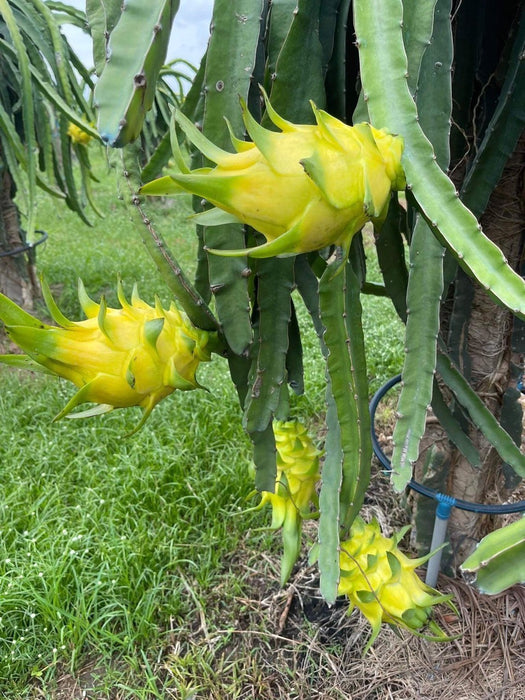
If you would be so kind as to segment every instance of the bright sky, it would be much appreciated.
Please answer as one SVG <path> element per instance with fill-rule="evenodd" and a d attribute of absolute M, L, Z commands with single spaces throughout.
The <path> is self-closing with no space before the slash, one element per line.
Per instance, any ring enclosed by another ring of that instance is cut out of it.
<path fill-rule="evenodd" d="M 181 0 L 179 9 L 175 18 L 171 34 L 167 60 L 178 58 L 184 58 L 198 67 L 201 58 L 205 51 L 209 35 L 209 27 L 211 19 L 213 4 L 213 0 Z M 93 62 L 90 38 L 83 32 L 75 27 L 69 26 L 64 26 L 63 31 L 84 64 L 89 67 L 93 67 Z M 85 10 L 85 0 L 66 0 L 70 5 Z"/>

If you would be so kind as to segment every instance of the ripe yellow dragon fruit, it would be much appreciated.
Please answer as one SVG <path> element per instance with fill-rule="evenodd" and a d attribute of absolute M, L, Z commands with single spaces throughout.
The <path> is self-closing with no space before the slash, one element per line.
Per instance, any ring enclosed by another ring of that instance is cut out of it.
<path fill-rule="evenodd" d="M 74 143 L 78 143 L 82 145 L 87 145 L 91 139 L 91 135 L 86 132 L 78 126 L 72 122 L 71 122 L 68 127 L 67 133 L 68 135 Z"/>
<path fill-rule="evenodd" d="M 433 605 L 451 600 L 452 595 L 442 595 L 422 582 L 414 570 L 426 561 L 430 555 L 412 560 L 400 551 L 397 545 L 409 528 L 405 528 L 391 538 L 387 538 L 382 535 L 377 520 L 367 525 L 359 515 L 352 524 L 349 539 L 340 545 L 340 581 L 337 593 L 347 596 L 350 602 L 350 611 L 356 606 L 366 616 L 372 627 L 372 635 L 365 648 L 365 654 L 377 637 L 382 622 L 406 628 L 413 632 L 420 630 L 427 624 L 434 634 L 433 640 L 444 640 L 448 639 L 436 623 L 429 619 Z"/>
<path fill-rule="evenodd" d="M 302 520 L 317 516 L 311 507 L 318 508 L 318 499 L 316 491 L 316 485 L 320 477 L 319 470 L 319 459 L 320 453 L 307 433 L 307 429 L 300 421 L 292 421 L 274 421 L 273 426 L 277 451 L 277 468 L 275 493 L 262 492 L 262 497 L 257 509 L 261 508 L 269 502 L 272 507 L 272 518 L 271 529 L 282 528 L 283 552 L 281 563 L 281 585 L 285 584 L 300 553 L 302 526 Z"/>
<path fill-rule="evenodd" d="M 216 167 L 189 171 L 174 139 L 172 146 L 179 171 L 144 185 L 141 189 L 142 194 L 166 196 L 186 191 L 207 199 L 215 208 L 195 216 L 196 221 L 208 226 L 237 221 L 247 224 L 266 236 L 267 242 L 257 247 L 238 250 L 210 250 L 217 254 L 231 256 L 248 255 L 259 258 L 308 252 L 334 244 L 348 249 L 353 236 L 370 219 L 380 219 L 386 214 L 391 190 L 405 188 L 405 180 L 400 161 L 403 148 L 403 140 L 364 123 L 350 127 L 312 104 L 316 125 L 298 125 L 284 119 L 277 114 L 264 93 L 268 116 L 281 132 L 266 130 L 254 120 L 242 102 L 243 120 L 252 142 L 242 141 L 231 135 L 236 154 L 223 150 L 213 144 L 179 111 L 174 117 L 188 138 Z"/>
<path fill-rule="evenodd" d="M 47 307 L 58 327 L 45 324 L 24 311 L 8 298 L 0 294 L 0 319 L 4 324 L 8 335 L 28 355 L 2 355 L 0 361 L 7 364 L 51 373 L 72 381 L 79 389 L 54 420 L 67 416 L 79 404 L 91 402 L 98 406 L 68 416 L 73 418 L 94 415 L 122 407 L 139 406 L 144 409 L 142 420 L 133 432 L 141 427 L 157 403 L 176 389 L 189 390 L 199 387 L 195 374 L 200 361 L 210 361 L 209 339 L 211 334 L 194 327 L 181 311 L 172 303 L 169 309 L 164 309 L 157 298 L 154 308 L 143 301 L 134 287 L 130 304 L 125 297 L 120 279 L 118 285 L 118 296 L 122 309 L 108 308 L 103 297 L 98 305 L 89 298 L 81 281 L 79 281 L 79 299 L 87 319 L 79 322 L 70 321 L 59 310 L 46 283 L 42 279 L 42 288 Z"/>

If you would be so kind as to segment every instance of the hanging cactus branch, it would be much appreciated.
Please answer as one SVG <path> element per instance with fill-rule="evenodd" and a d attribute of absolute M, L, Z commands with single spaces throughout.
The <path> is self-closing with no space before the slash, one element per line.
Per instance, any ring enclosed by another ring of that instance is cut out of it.
<path fill-rule="evenodd" d="M 507 263 L 500 249 L 484 235 L 475 217 L 462 203 L 452 182 L 437 165 L 433 148 L 419 125 L 416 107 L 407 85 L 407 63 L 402 34 L 403 8 L 401 0 L 357 0 L 354 4 L 354 18 L 360 58 L 362 84 L 370 117 L 375 126 L 403 136 L 404 144 L 402 163 L 406 175 L 407 187 L 413 194 L 421 211 L 432 231 L 447 247 L 466 271 L 477 279 L 490 296 L 521 318 L 525 318 L 525 282 Z M 390 78 L 386 81 L 382 78 L 386 73 Z"/>
<path fill-rule="evenodd" d="M 119 18 L 112 32 L 107 48 L 106 63 L 94 91 L 95 106 L 98 110 L 98 130 L 103 141 L 113 147 L 121 147 L 135 140 L 139 135 L 147 112 L 153 104 L 157 78 L 165 59 L 172 23 L 179 6 L 179 0 L 151 0 L 146 3 L 141 0 L 126 0 Z"/>

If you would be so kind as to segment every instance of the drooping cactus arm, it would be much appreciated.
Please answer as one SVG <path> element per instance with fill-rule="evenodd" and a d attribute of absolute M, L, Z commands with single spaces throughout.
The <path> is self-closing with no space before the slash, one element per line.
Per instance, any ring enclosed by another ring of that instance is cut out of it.
<path fill-rule="evenodd" d="M 277 112 L 296 122 L 308 122 L 313 120 L 309 101 L 314 101 L 319 108 L 325 105 L 325 91 L 322 79 L 321 81 L 323 56 L 319 33 L 319 25 L 324 3 L 317 0 L 302 0 L 294 3 L 287 2 L 287 11 L 291 13 L 293 19 L 277 57 L 275 70 L 270 76 L 269 94 L 271 103 Z M 280 19 L 275 16 L 271 21 L 271 29 Z M 297 80 L 298 70 L 301 70 L 301 79 Z M 307 70 L 302 70 L 301 66 L 308 66 Z M 267 125 L 267 116 L 263 123 Z"/>
<path fill-rule="evenodd" d="M 402 389 L 397 409 L 398 415 L 393 437 L 394 447 L 392 458 L 392 483 L 396 489 L 402 490 L 411 477 L 413 466 L 419 454 L 419 445 L 426 426 L 427 407 L 431 405 L 440 319 L 440 304 L 443 291 L 443 261 L 445 250 L 431 232 L 424 218 L 417 215 L 410 243 L 410 270 L 406 296 L 407 312 L 405 346 L 406 352 L 402 376 Z M 418 38 L 410 41 L 406 38 L 407 61 L 420 115 L 420 125 L 433 146 L 438 165 L 446 172 L 449 162 L 449 135 L 452 106 L 451 84 L 452 38 L 450 23 L 450 0 L 439 0 L 425 9 L 425 4 L 419 4 L 411 12 L 414 25 L 419 26 Z M 427 26 L 429 33 L 426 37 L 421 34 L 421 26 Z M 424 54 L 419 53 L 422 42 L 427 50 Z"/>
<path fill-rule="evenodd" d="M 202 123 L 203 133 L 220 148 L 231 149 L 230 135 L 224 116 L 228 119 L 237 135 L 244 131 L 239 103 L 239 96 L 247 100 L 256 59 L 256 51 L 264 5 L 263 0 L 242 0 L 233 7 L 229 0 L 218 0 L 214 6 L 203 84 L 203 91 L 205 96 Z M 215 298 L 217 313 L 227 340 L 234 353 L 242 354 L 246 352 L 252 341 L 252 331 L 249 317 L 248 276 L 246 261 L 242 258 L 238 260 L 226 260 L 217 256 L 206 255 L 206 260 L 209 285 Z M 240 224 L 229 224 L 215 227 L 205 227 L 203 231 L 203 243 L 210 248 L 244 247 L 244 227 Z"/>
<path fill-rule="evenodd" d="M 408 187 L 413 193 L 422 212 L 434 233 L 453 253 L 461 266 L 477 279 L 492 297 L 525 319 L 525 282 L 508 265 L 500 249 L 483 234 L 475 217 L 461 202 L 453 184 L 435 162 L 432 146 L 419 126 L 416 107 L 408 88 L 406 79 L 407 64 L 402 35 L 403 6 L 401 0 L 357 0 L 354 4 L 354 18 L 361 65 L 361 77 L 371 121 L 377 127 L 384 127 L 403 136 L 405 143 L 403 161 Z"/>
<path fill-rule="evenodd" d="M 329 603 L 335 600 L 339 578 L 339 538 L 342 531 L 346 536 L 361 506 L 369 483 L 371 456 L 370 423 L 368 408 L 368 391 L 361 312 L 359 280 L 348 263 L 333 260 L 326 269 L 319 283 L 319 299 L 322 324 L 325 329 L 323 337 L 327 370 L 327 429 L 326 460 L 323 468 L 320 498 L 319 547 L 319 564 L 321 576 L 321 592 Z"/>
<path fill-rule="evenodd" d="M 96 85 L 94 93 L 95 104 L 98 108 L 98 129 L 102 139 L 111 147 L 121 147 L 135 140 L 140 133 L 146 112 L 150 109 L 153 102 L 158 74 L 165 60 L 172 22 L 179 5 L 179 0 L 151 0 L 147 3 L 140 0 L 128 0 L 123 5 L 120 17 L 111 34 L 106 59 L 106 64 Z"/>
<path fill-rule="evenodd" d="M 460 567 L 462 571 L 471 575 L 475 575 L 475 585 L 483 593 L 491 595 L 497 594 L 517 583 L 525 583 L 525 516 L 521 519 L 491 533 L 482 539 L 475 550 Z"/>
<path fill-rule="evenodd" d="M 122 12 L 122 0 L 86 0 L 86 14 L 89 25 L 93 43 L 93 52 L 94 64 L 97 75 L 101 75 L 105 65 L 107 56 L 107 45 L 108 39 Z"/>
<path fill-rule="evenodd" d="M 279 404 L 280 388 L 286 381 L 286 357 L 288 346 L 288 326 L 291 316 L 291 293 L 293 286 L 293 259 L 286 259 L 272 262 L 263 261 L 257 265 L 257 303 L 256 308 L 257 344 L 250 382 L 250 390 L 245 403 L 244 424 L 248 431 L 263 430 L 270 422 Z"/>

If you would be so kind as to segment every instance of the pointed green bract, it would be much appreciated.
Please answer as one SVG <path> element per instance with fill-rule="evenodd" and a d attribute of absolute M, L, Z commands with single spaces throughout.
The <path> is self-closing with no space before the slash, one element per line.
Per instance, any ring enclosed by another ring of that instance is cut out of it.
<path fill-rule="evenodd" d="M 40 278 L 41 287 L 44 300 L 53 320 L 58 324 L 65 328 L 70 327 L 74 327 L 74 323 L 65 317 L 58 307 L 51 293 L 48 283 L 42 275 Z"/>
<path fill-rule="evenodd" d="M 20 369 L 28 370 L 52 375 L 55 374 L 40 363 L 35 361 L 34 359 L 27 355 L 17 354 L 8 354 L 4 355 L 0 355 L 0 362 L 3 364 Z"/>
<path fill-rule="evenodd" d="M 296 130 L 296 125 L 280 116 L 272 105 L 265 89 L 261 85 L 260 87 L 263 97 L 267 116 L 275 126 L 277 126 L 282 132 L 292 132 Z"/>
<path fill-rule="evenodd" d="M 281 235 L 276 239 L 256 247 L 234 250 L 206 249 L 211 253 L 218 256 L 227 257 L 237 257 L 249 255 L 254 258 L 268 258 L 277 256 L 292 255 L 296 252 L 300 252 L 300 248 L 299 244 L 301 231 L 300 223 L 290 230 Z"/>
<path fill-rule="evenodd" d="M 232 154 L 217 146 L 212 142 L 184 115 L 182 111 L 177 110 L 174 116 L 175 120 L 182 130 L 189 141 L 197 147 L 204 156 L 215 163 L 220 163 L 223 159 L 228 159 Z"/>
<path fill-rule="evenodd" d="M 162 332 L 165 321 L 165 318 L 159 318 L 157 319 L 152 319 L 145 322 L 144 327 L 144 336 L 147 342 L 155 349 L 157 344 L 157 341 L 161 332 Z"/>
<path fill-rule="evenodd" d="M 111 341 L 111 338 L 105 323 L 106 319 L 107 311 L 107 305 L 104 297 L 102 297 L 100 301 L 99 307 L 99 311 L 97 317 L 98 327 L 107 338 Z"/>
<path fill-rule="evenodd" d="M 233 223 L 242 223 L 236 216 L 214 206 L 213 208 L 194 214 L 191 218 L 196 224 L 206 226 L 218 226 Z M 217 254 L 221 254 L 222 251 L 218 251 Z"/>
<path fill-rule="evenodd" d="M 91 382 L 81 387 L 58 414 L 54 417 L 53 421 L 57 421 L 65 417 L 77 406 L 90 400 L 95 379 Z"/>
<path fill-rule="evenodd" d="M 89 418 L 95 416 L 102 415 L 111 411 L 115 408 L 108 404 L 98 404 L 82 411 L 77 411 L 73 413 L 68 413 L 63 417 L 74 420 Z M 54 420 L 58 420 L 56 416 Z"/>
<path fill-rule="evenodd" d="M 169 176 L 164 176 L 145 184 L 140 188 L 139 193 L 151 196 L 171 196 L 185 192 L 185 189 L 175 181 L 173 177 Z"/>
<path fill-rule="evenodd" d="M 7 297 L 0 293 L 0 320 L 7 326 L 28 326 L 36 328 L 40 328 L 45 327 L 45 325 L 25 311 Z"/>
<path fill-rule="evenodd" d="M 255 146 L 273 169 L 280 174 L 285 174 L 289 168 L 290 164 L 285 164 L 284 168 L 280 168 L 278 160 L 276 158 L 276 134 L 262 127 L 251 115 L 244 100 L 241 100 L 241 105 L 243 121 L 247 132 Z"/>

